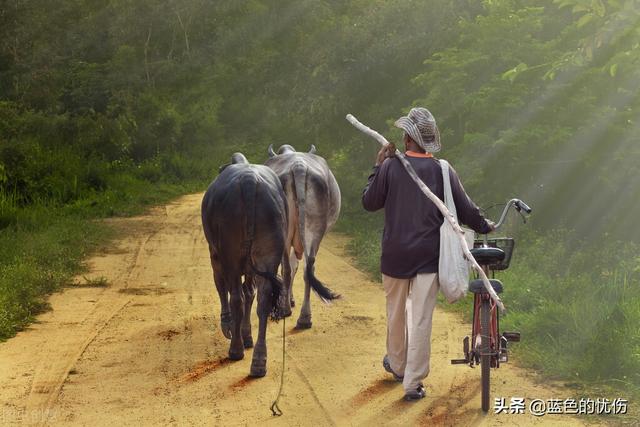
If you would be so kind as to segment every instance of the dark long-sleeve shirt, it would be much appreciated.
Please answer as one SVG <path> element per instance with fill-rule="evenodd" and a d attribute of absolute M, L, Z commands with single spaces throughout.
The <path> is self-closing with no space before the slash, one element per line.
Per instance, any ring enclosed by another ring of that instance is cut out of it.
<path fill-rule="evenodd" d="M 385 219 L 382 241 L 381 270 L 383 274 L 397 278 L 411 278 L 420 273 L 433 273 L 438 272 L 440 239 L 440 227 L 445 219 L 434 203 L 426 197 L 404 169 L 399 159 L 391 158 L 384 161 L 380 167 L 374 167 L 363 193 L 362 199 L 363 207 L 369 211 L 375 211 L 384 207 Z M 451 187 L 459 221 L 479 233 L 488 233 L 491 229 L 478 208 L 467 195 L 454 169 L 450 166 Z M 439 161 L 434 158 L 406 156 L 418 175 L 437 197 L 444 199 L 442 170 Z"/>

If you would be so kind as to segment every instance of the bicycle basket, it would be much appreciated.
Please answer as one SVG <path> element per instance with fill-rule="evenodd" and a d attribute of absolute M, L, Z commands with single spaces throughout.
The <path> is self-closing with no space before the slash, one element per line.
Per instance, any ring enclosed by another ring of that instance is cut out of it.
<path fill-rule="evenodd" d="M 500 249 L 505 252 L 505 257 L 501 262 L 488 266 L 492 270 L 504 270 L 508 269 L 510 262 L 515 242 L 512 238 L 508 238 L 488 238 L 487 243 L 489 247 L 495 247 Z M 484 244 L 484 239 L 476 239 L 474 242 L 474 248 L 482 247 Z"/>

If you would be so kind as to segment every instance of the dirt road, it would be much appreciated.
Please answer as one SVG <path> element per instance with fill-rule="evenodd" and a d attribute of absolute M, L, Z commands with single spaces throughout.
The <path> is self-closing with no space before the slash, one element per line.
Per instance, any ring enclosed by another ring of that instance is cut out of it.
<path fill-rule="evenodd" d="M 251 349 L 240 362 L 227 361 L 228 342 L 219 330 L 219 307 L 199 219 L 200 194 L 187 196 L 141 217 L 114 220 L 114 225 L 125 230 L 126 237 L 116 242 L 109 250 L 89 260 L 91 278 L 106 277 L 109 286 L 77 286 L 51 297 L 52 310 L 38 317 L 38 322 L 0 346 L 0 424 L 97 425 L 313 425 L 476 425 L 581 424 L 567 415 L 537 417 L 530 415 L 482 414 L 480 410 L 479 369 L 449 365 L 449 359 L 459 357 L 461 339 L 469 330 L 455 315 L 436 308 L 433 338 L 432 372 L 426 382 L 428 397 L 416 403 L 404 403 L 402 387 L 381 369 L 385 345 L 384 297 L 379 284 L 371 282 L 351 264 L 343 249 L 347 239 L 337 235 L 327 235 L 316 262 L 318 275 L 345 298 L 330 306 L 323 306 L 315 296 L 312 302 L 314 328 L 300 332 L 293 330 L 295 317 L 286 322 L 286 363 L 284 395 L 281 399 L 282 418 L 272 417 L 269 407 L 276 394 L 281 377 L 283 322 L 268 325 L 268 374 L 263 379 L 248 379 Z M 493 396 L 543 399 L 572 397 L 571 391 L 536 385 L 535 376 L 508 364 L 498 372 L 492 385 Z M 302 282 L 299 274 L 294 289 L 297 300 L 301 302 Z"/>

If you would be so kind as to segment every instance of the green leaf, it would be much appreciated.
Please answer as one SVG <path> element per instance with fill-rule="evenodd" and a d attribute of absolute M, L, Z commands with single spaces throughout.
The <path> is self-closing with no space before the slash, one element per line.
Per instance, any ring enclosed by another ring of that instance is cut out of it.
<path fill-rule="evenodd" d="M 609 75 L 610 73 L 611 77 L 615 77 L 617 73 L 618 68 L 618 64 L 616 63 L 614 64 L 612 64 L 609 70 Z"/>
<path fill-rule="evenodd" d="M 504 80 L 508 80 L 511 82 L 513 82 L 516 76 L 517 72 L 515 68 L 513 68 L 503 73 L 501 77 Z"/>
<path fill-rule="evenodd" d="M 575 0 L 553 0 L 554 3 L 558 5 L 558 8 L 562 8 L 573 5 L 575 4 Z"/>
<path fill-rule="evenodd" d="M 595 17 L 596 16 L 591 13 L 590 13 L 583 15 L 577 22 L 577 27 L 580 28 L 586 25 L 592 21 Z"/>
<path fill-rule="evenodd" d="M 501 78 L 504 80 L 508 80 L 512 83 L 517 77 L 517 76 L 528 69 L 528 65 L 524 63 L 520 63 L 515 67 L 514 68 L 509 70 L 502 74 Z"/>
<path fill-rule="evenodd" d="M 602 1 L 603 0 L 592 0 L 592 9 L 598 16 L 602 17 L 604 16 L 606 11 L 605 6 Z"/>

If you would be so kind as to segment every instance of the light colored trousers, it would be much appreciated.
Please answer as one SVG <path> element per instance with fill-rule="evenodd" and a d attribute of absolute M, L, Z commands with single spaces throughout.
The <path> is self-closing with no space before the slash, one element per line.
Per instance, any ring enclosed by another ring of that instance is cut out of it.
<path fill-rule="evenodd" d="M 386 296 L 387 314 L 387 353 L 392 370 L 398 375 L 404 376 L 403 385 L 405 391 L 415 390 L 429 372 L 430 364 L 432 317 L 436 302 L 439 285 L 436 273 L 422 273 L 411 279 L 398 279 L 383 274 L 383 284 Z"/>

